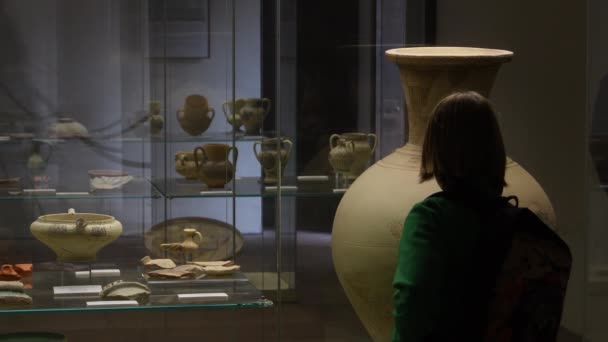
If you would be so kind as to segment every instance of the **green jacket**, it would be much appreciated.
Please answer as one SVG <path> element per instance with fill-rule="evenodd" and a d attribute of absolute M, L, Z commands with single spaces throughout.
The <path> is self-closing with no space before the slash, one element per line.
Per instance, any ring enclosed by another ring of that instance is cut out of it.
<path fill-rule="evenodd" d="M 479 327 L 472 323 L 479 319 L 481 300 L 476 292 L 475 280 L 479 272 L 475 254 L 478 244 L 482 227 L 478 213 L 466 201 L 450 199 L 440 195 L 430 197 L 414 206 L 406 219 L 399 247 L 397 268 L 394 279 L 394 314 L 395 324 L 392 340 L 405 342 L 462 340 L 473 341 L 478 337 Z"/>

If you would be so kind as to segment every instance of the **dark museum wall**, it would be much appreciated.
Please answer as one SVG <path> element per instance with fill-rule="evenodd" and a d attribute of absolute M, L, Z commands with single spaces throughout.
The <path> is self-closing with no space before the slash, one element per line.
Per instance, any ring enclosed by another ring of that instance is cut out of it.
<path fill-rule="evenodd" d="M 579 334 L 585 330 L 585 292 L 586 242 L 588 183 L 586 132 L 586 25 L 587 5 L 585 1 L 560 2 L 544 0 L 530 2 L 522 0 L 494 2 L 479 0 L 464 0 L 458 1 L 438 0 L 437 45 L 464 45 L 510 49 L 516 53 L 513 61 L 502 68 L 497 78 L 492 98 L 499 112 L 509 155 L 535 176 L 550 197 L 558 219 L 558 232 L 570 245 L 575 258 L 575 263 L 570 280 L 563 321 L 565 327 Z"/>

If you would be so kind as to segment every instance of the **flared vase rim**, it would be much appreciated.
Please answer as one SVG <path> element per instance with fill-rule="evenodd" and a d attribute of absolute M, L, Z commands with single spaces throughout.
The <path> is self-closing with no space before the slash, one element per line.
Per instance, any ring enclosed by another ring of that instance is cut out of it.
<path fill-rule="evenodd" d="M 510 61 L 514 54 L 512 51 L 507 50 L 471 47 L 445 46 L 425 46 L 421 47 L 408 47 L 392 49 L 385 51 L 386 58 L 391 61 L 402 64 L 438 64 L 442 65 L 481 64 L 487 64 L 502 63 Z"/>

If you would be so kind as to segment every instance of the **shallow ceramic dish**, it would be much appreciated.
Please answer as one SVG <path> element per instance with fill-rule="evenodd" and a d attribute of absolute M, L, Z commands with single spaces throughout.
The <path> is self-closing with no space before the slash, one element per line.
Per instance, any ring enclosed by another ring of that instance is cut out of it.
<path fill-rule="evenodd" d="M 120 189 L 124 185 L 131 181 L 134 178 L 128 174 L 128 172 L 120 170 L 89 170 L 88 173 L 89 174 L 90 186 L 91 191 L 100 190 L 111 190 Z"/>
<path fill-rule="evenodd" d="M 152 227 L 149 231 L 145 233 L 145 245 L 152 258 L 165 258 L 165 251 L 159 246 L 164 243 L 183 240 L 183 229 L 188 228 L 196 229 L 201 234 L 203 238 L 198 250 L 192 253 L 192 261 L 217 261 L 229 259 L 235 254 L 239 253 L 243 246 L 244 240 L 240 232 L 234 227 L 225 222 L 209 218 L 201 217 L 182 217 L 168 220 Z M 177 261 L 181 260 L 184 258 L 177 253 L 167 252 L 167 257 Z M 233 254 L 233 235 L 235 238 L 236 252 Z"/>

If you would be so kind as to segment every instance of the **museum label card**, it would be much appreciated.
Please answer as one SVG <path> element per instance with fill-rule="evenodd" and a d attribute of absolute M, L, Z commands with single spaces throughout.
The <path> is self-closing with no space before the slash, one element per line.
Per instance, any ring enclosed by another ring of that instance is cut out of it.
<path fill-rule="evenodd" d="M 120 300 L 116 301 L 87 301 L 86 303 L 87 307 L 116 307 L 133 306 L 137 306 L 139 305 L 137 301 L 133 300 Z"/>
<path fill-rule="evenodd" d="M 99 294 L 102 290 L 102 285 L 76 285 L 74 286 L 57 286 L 53 287 L 54 295 L 72 295 L 93 294 Z"/>

